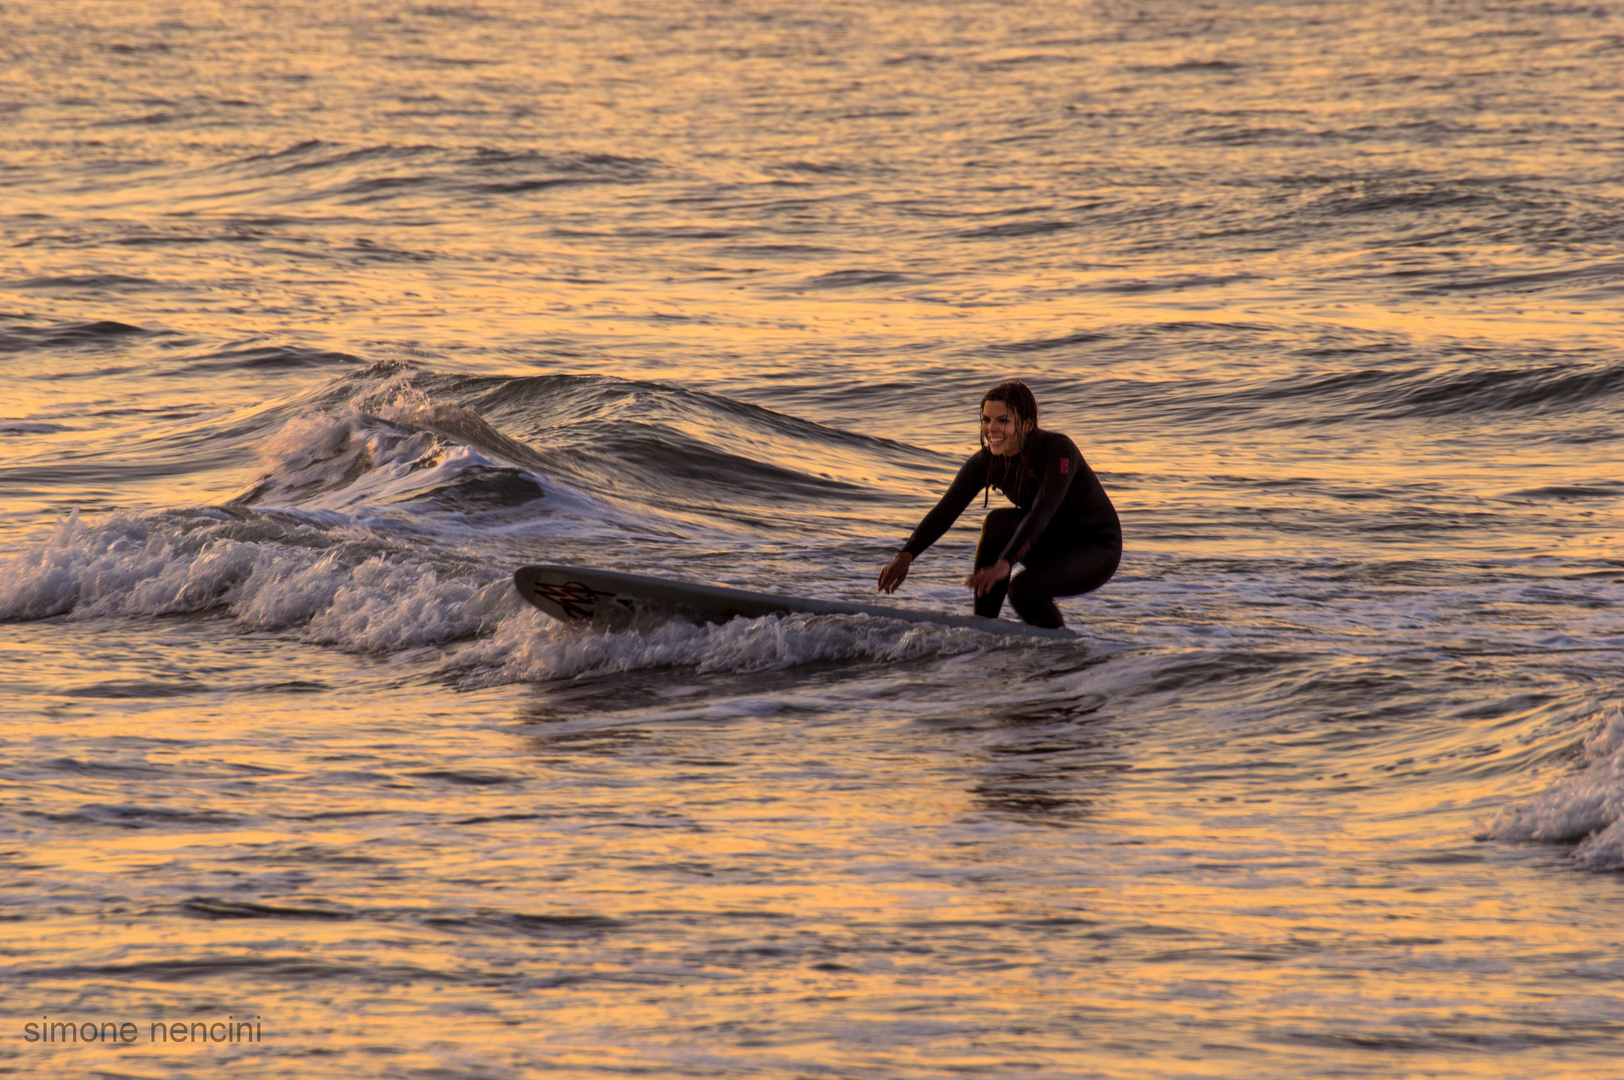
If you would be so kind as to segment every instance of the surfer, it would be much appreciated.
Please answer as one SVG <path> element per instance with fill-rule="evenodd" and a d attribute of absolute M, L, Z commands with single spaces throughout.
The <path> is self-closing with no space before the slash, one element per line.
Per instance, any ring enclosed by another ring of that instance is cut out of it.
<path fill-rule="evenodd" d="M 983 617 L 997 617 L 1007 594 L 1016 612 L 1028 625 L 1055 628 L 1065 625 L 1053 598 L 1090 593 L 1112 578 L 1123 550 L 1120 521 L 1108 496 L 1070 437 L 1038 427 L 1038 408 L 1032 391 L 1022 382 L 1008 381 L 991 388 L 981 400 L 980 450 L 961 467 L 953 483 L 878 577 L 878 591 L 891 594 L 905 581 L 912 560 L 940 538 L 968 506 L 977 492 L 996 487 L 1016 505 L 991 510 L 985 518 L 968 587 L 975 593 L 974 612 Z M 1011 577 L 1016 562 L 1025 568 Z"/>

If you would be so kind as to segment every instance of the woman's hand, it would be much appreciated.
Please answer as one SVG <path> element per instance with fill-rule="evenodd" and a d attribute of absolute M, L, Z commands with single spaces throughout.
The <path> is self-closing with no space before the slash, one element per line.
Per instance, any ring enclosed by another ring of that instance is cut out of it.
<path fill-rule="evenodd" d="M 906 551 L 899 551 L 889 564 L 879 574 L 877 590 L 884 593 L 893 593 L 902 584 L 906 577 L 913 558 L 912 554 Z"/>
<path fill-rule="evenodd" d="M 1011 573 L 1011 565 L 1008 561 L 1001 559 L 993 564 L 976 571 L 966 579 L 965 584 L 974 591 L 975 596 L 980 597 L 991 591 L 997 583 L 1008 578 Z"/>

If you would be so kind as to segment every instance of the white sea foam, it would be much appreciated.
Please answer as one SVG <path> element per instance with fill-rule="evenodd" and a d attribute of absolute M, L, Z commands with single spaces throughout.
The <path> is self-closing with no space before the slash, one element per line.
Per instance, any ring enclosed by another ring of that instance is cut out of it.
<path fill-rule="evenodd" d="M 908 624 L 864 616 L 793 615 L 734 620 L 722 625 L 695 625 L 677 619 L 640 631 L 607 633 L 560 625 L 538 612 L 527 611 L 504 618 L 494 634 L 459 649 L 453 664 L 465 686 L 517 681 L 547 681 L 665 667 L 689 667 L 701 672 L 749 673 L 821 661 L 902 661 L 970 652 L 988 647 L 990 638 L 972 630 Z"/>
<path fill-rule="evenodd" d="M 539 681 L 675 666 L 706 672 L 754 672 L 819 661 L 903 660 L 956 654 L 988 647 L 987 636 L 963 629 L 911 625 L 880 618 L 795 615 L 699 626 L 676 620 L 640 631 L 609 634 L 562 626 L 522 603 L 506 575 L 471 569 L 456 557 L 385 541 L 360 529 L 338 529 L 290 515 L 201 510 L 114 516 L 90 526 L 76 516 L 62 523 L 35 547 L 0 566 L 0 619 L 81 618 L 219 612 L 246 630 L 297 630 L 302 639 L 351 651 L 378 653 L 474 639 L 448 659 L 449 670 L 467 684 Z"/>
<path fill-rule="evenodd" d="M 412 430 L 352 408 L 336 415 L 310 414 L 293 417 L 261 446 L 260 454 L 267 473 L 252 495 L 257 505 L 352 511 L 384 506 L 424 494 L 470 466 L 496 464 L 467 447 L 453 448 L 425 430 Z"/>
<path fill-rule="evenodd" d="M 150 515 L 119 514 L 91 527 L 75 517 L 63 522 L 44 540 L 0 568 L 0 619 L 158 615 L 217 611 L 233 618 L 245 629 L 301 629 L 305 639 L 356 651 L 389 651 L 465 638 L 489 630 L 521 605 L 505 576 L 493 581 L 434 561 L 432 556 L 361 536 L 343 537 L 317 525 L 206 510 Z"/>
<path fill-rule="evenodd" d="M 1488 835 L 1503 840 L 1561 842 L 1579 841 L 1572 854 L 1574 860 L 1589 870 L 1611 870 L 1624 868 L 1624 709 L 1615 704 L 1600 715 L 1582 750 L 1582 770 L 1561 780 L 1542 793 L 1502 809 L 1491 824 Z"/>

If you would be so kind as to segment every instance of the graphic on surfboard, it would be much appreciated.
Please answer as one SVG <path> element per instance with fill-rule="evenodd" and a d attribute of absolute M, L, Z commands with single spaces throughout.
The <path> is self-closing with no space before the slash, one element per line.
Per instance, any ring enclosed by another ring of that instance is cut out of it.
<path fill-rule="evenodd" d="M 753 618 L 789 613 L 862 615 L 976 630 L 994 634 L 1064 640 L 1076 637 L 1070 630 L 1040 628 L 1008 620 L 769 594 L 635 574 L 571 566 L 531 565 L 518 568 L 513 578 L 522 597 L 553 618 L 570 623 L 590 622 L 593 626 L 609 630 L 625 629 L 637 622 L 653 622 L 675 617 L 702 623 L 723 623 L 737 617 Z"/>

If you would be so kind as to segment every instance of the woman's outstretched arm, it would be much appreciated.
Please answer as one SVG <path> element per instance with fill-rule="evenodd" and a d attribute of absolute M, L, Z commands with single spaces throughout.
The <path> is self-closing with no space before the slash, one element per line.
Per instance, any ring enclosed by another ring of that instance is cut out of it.
<path fill-rule="evenodd" d="M 893 593 L 905 578 L 912 559 L 939 539 L 956 520 L 973 499 L 976 492 L 986 485 L 990 456 L 985 449 L 968 459 L 937 504 L 921 521 L 901 550 L 881 572 L 878 584 L 879 591 Z"/>

